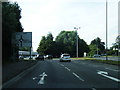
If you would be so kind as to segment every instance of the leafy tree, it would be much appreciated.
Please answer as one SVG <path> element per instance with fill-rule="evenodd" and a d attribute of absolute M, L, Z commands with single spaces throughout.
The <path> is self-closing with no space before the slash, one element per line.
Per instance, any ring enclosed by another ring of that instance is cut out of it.
<path fill-rule="evenodd" d="M 61 31 L 56 38 L 54 42 L 53 39 L 53 37 L 51 33 L 50 33 L 45 37 L 44 35 L 42 38 L 39 45 L 38 50 L 37 48 L 38 53 L 43 54 L 51 54 L 55 57 L 59 57 L 61 53 L 68 53 L 72 56 L 70 57 L 76 57 L 76 38 L 77 32 L 75 31 Z M 82 39 L 78 38 L 79 40 L 79 56 L 83 56 L 84 52 L 89 52 L 89 48 L 85 41 Z"/>
<path fill-rule="evenodd" d="M 105 43 L 100 41 L 102 40 L 98 37 L 96 39 L 92 40 L 89 46 L 90 47 L 90 51 L 89 54 L 92 55 L 94 54 L 92 53 L 97 54 L 97 48 L 98 50 L 98 54 L 106 53 L 105 52 L 105 45 L 104 47 Z"/>
<path fill-rule="evenodd" d="M 21 9 L 19 5 L 15 2 L 13 3 L 7 2 L 3 2 L 2 5 L 2 51 L 3 55 L 2 53 L 3 63 L 6 59 L 8 61 L 10 59 L 16 56 L 18 51 L 17 52 L 18 48 L 14 45 L 13 45 L 11 41 L 13 40 L 11 40 L 12 38 L 12 33 L 17 32 L 22 32 L 23 30 L 22 26 L 20 22 L 21 14 Z M 15 56 L 12 54 L 16 54 Z"/>
<path fill-rule="evenodd" d="M 64 53 L 68 53 L 73 57 L 77 56 L 76 55 L 76 38 L 77 32 L 75 31 L 61 31 L 59 35 L 57 36 L 55 41 L 57 41 L 55 42 L 59 44 L 59 49 L 60 47 L 59 52 Z M 88 52 L 89 51 L 89 47 L 88 46 L 84 40 L 79 38 L 79 35 L 78 37 L 79 45 L 78 43 L 79 47 L 79 51 L 78 49 L 79 53 L 79 57 L 80 55 L 82 57 L 84 53 L 84 52 Z"/>
<path fill-rule="evenodd" d="M 53 40 L 53 36 L 51 33 L 47 34 L 46 38 L 44 35 L 42 38 L 39 44 L 39 48 L 38 46 L 37 51 L 39 54 L 47 55 L 45 54 L 50 54 L 54 55 L 55 53 L 55 42 Z"/>

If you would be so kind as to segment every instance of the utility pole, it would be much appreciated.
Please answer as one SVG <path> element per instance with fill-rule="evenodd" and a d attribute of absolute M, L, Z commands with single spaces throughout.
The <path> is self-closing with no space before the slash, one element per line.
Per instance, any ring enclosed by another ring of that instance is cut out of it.
<path fill-rule="evenodd" d="M 78 47 L 79 49 L 78 44 L 78 35 L 76 32 L 76 57 L 78 58 Z M 80 27 L 76 28 L 76 27 L 73 28 L 77 30 L 75 31 L 77 32 L 78 29 L 80 29 Z"/>
<path fill-rule="evenodd" d="M 108 50 L 107 43 L 107 0 L 106 1 L 106 60 L 108 60 L 107 53 L 107 48 Z"/>

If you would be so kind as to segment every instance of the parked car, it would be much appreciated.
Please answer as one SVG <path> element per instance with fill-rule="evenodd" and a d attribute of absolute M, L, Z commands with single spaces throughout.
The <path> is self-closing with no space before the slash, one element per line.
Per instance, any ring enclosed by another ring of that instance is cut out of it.
<path fill-rule="evenodd" d="M 43 55 L 39 55 L 34 59 L 39 60 L 44 60 L 44 56 Z"/>
<path fill-rule="evenodd" d="M 102 55 L 96 54 L 94 54 L 93 57 L 100 57 Z"/>
<path fill-rule="evenodd" d="M 48 59 L 53 59 L 53 56 L 51 55 L 46 55 L 45 58 Z"/>
<path fill-rule="evenodd" d="M 60 62 L 65 61 L 69 61 L 70 62 L 71 61 L 70 56 L 69 54 L 61 54 L 60 58 Z"/>
<path fill-rule="evenodd" d="M 19 56 L 19 59 L 24 59 L 24 57 L 23 56 Z"/>

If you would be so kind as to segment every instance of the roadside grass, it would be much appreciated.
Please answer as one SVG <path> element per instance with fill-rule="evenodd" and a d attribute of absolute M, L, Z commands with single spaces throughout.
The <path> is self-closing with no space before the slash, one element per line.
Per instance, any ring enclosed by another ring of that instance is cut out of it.
<path fill-rule="evenodd" d="M 70 58 L 73 60 L 87 60 L 94 61 L 102 63 L 110 64 L 120 66 L 120 61 L 107 60 L 102 60 L 93 58 L 83 57 L 81 58 Z"/>

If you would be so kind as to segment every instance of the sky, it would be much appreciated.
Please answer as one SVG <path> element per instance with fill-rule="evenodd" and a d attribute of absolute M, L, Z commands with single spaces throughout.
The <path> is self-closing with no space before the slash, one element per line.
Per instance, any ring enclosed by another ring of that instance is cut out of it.
<path fill-rule="evenodd" d="M 21 17 L 20 21 L 24 29 L 24 32 L 32 32 L 32 41 L 33 51 L 36 51 L 40 42 L 42 36 L 46 36 L 49 32 L 53 34 L 54 40 L 58 34 L 63 30 L 68 31 L 75 31 L 74 27 L 80 27 L 80 29 L 78 29 L 78 34 L 81 39 L 85 39 L 83 40 L 89 45 L 91 41 L 98 37 L 102 40 L 101 41 L 106 43 L 106 0 L 8 0 L 13 2 L 16 1 L 22 10 L 21 13 L 22 19 Z M 107 9 L 108 7 L 108 17 L 107 15 L 108 21 L 108 27 L 107 31 L 108 35 L 108 48 L 112 46 L 112 43 L 115 43 L 115 40 L 118 35 L 118 1 L 120 0 L 107 0 L 108 4 Z"/>

